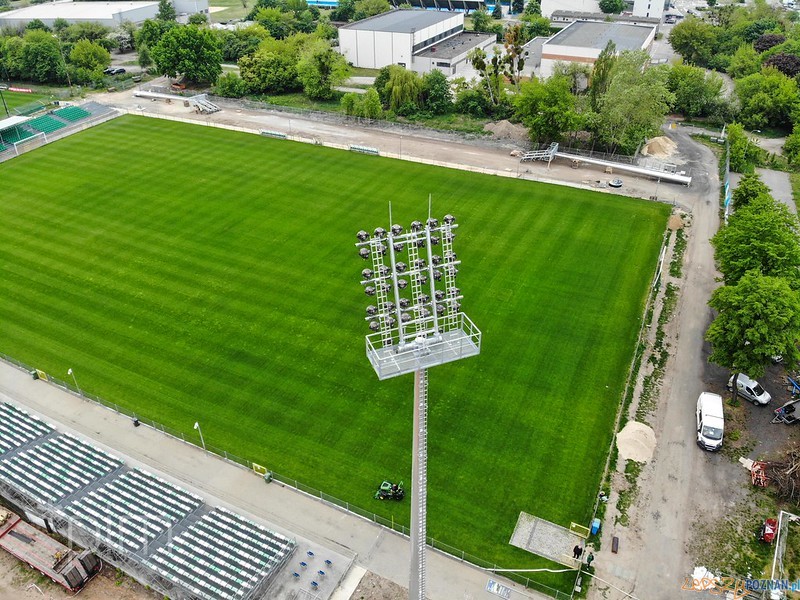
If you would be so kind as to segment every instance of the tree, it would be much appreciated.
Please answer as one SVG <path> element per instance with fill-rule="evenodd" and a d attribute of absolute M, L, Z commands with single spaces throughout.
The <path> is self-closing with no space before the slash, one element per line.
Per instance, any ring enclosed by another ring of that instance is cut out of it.
<path fill-rule="evenodd" d="M 35 29 L 27 31 L 23 37 L 18 56 L 18 68 L 22 77 L 37 82 L 63 82 L 66 78 L 65 67 L 60 47 L 60 42 L 49 33 L 42 30 Z"/>
<path fill-rule="evenodd" d="M 69 58 L 70 62 L 77 67 L 86 69 L 90 71 L 101 71 L 110 65 L 111 59 L 110 54 L 106 49 L 94 42 L 84 39 L 78 41 L 73 47 L 70 53 Z"/>
<path fill-rule="evenodd" d="M 783 43 L 786 39 L 785 35 L 769 33 L 761 35 L 753 42 L 753 46 L 756 52 L 762 53 L 775 46 Z"/>
<path fill-rule="evenodd" d="M 492 29 L 492 24 L 490 15 L 486 11 L 485 9 L 479 9 L 472 13 L 472 24 L 474 32 L 490 32 Z"/>
<path fill-rule="evenodd" d="M 62 18 L 56 18 L 53 23 L 53 31 L 58 33 L 69 27 L 69 23 L 66 19 Z"/>
<path fill-rule="evenodd" d="M 382 107 L 387 108 L 389 107 L 389 91 L 387 85 L 388 84 L 391 72 L 391 65 L 380 68 L 378 74 L 374 81 L 373 86 L 379 96 Z"/>
<path fill-rule="evenodd" d="M 480 48 L 475 48 L 468 53 L 468 59 L 472 67 L 480 74 L 482 83 L 492 106 L 496 107 L 506 102 L 506 96 L 503 87 L 504 58 L 498 53 L 494 53 L 491 59 L 487 61 L 487 56 L 484 50 Z"/>
<path fill-rule="evenodd" d="M 162 21 L 175 21 L 177 16 L 176 11 L 174 6 L 170 0 L 159 0 L 158 11 L 155 19 Z"/>
<path fill-rule="evenodd" d="M 714 53 L 717 41 L 717 34 L 714 26 L 694 17 L 689 17 L 674 27 L 670 33 L 668 39 L 673 49 L 682 56 L 686 63 L 701 66 L 706 66 Z"/>
<path fill-rule="evenodd" d="M 523 25 L 526 42 L 535 37 L 550 37 L 550 32 L 551 24 L 549 19 L 540 15 L 534 15 L 524 14 L 520 19 Z"/>
<path fill-rule="evenodd" d="M 25 31 L 31 31 L 40 30 L 45 32 L 49 32 L 50 28 L 46 25 L 39 19 L 33 19 L 27 23 L 25 27 Z"/>
<path fill-rule="evenodd" d="M 145 70 L 152 66 L 153 62 L 148 49 L 147 45 L 141 45 L 139 49 L 138 56 L 138 64 L 141 68 Z"/>
<path fill-rule="evenodd" d="M 608 14 L 618 14 L 622 12 L 626 8 L 626 4 L 624 0 L 599 0 L 599 7 L 602 12 Z"/>
<path fill-rule="evenodd" d="M 201 26 L 208 23 L 208 19 L 206 14 L 202 13 L 195 13 L 190 15 L 187 22 L 191 25 Z"/>
<path fill-rule="evenodd" d="M 748 205 L 754 200 L 762 196 L 770 196 L 770 189 L 761 179 L 757 173 L 751 173 L 743 176 L 732 193 L 733 206 L 737 211 Z"/>
<path fill-rule="evenodd" d="M 435 69 L 423 75 L 422 79 L 421 94 L 421 104 L 423 109 L 433 114 L 446 114 L 451 112 L 453 107 L 453 98 L 449 83 L 445 75 L 437 69 Z"/>
<path fill-rule="evenodd" d="M 352 20 L 355 10 L 355 0 L 340 0 L 336 8 L 331 11 L 330 18 L 331 21 L 340 22 L 347 22 Z"/>
<path fill-rule="evenodd" d="M 537 142 L 559 140 L 565 132 L 573 131 L 580 120 L 575 110 L 576 100 L 570 89 L 571 81 L 565 77 L 554 76 L 543 82 L 536 77 L 522 85 L 520 91 L 514 98 L 515 114 L 528 129 L 532 141 Z"/>
<path fill-rule="evenodd" d="M 177 23 L 171 22 L 147 19 L 143 22 L 136 35 L 136 49 L 143 45 L 151 49 L 156 46 L 166 32 L 176 27 Z"/>
<path fill-rule="evenodd" d="M 722 95 L 723 83 L 722 79 L 719 75 L 707 72 L 701 68 L 688 65 L 677 64 L 670 69 L 667 81 L 667 88 L 676 95 L 673 109 L 687 117 L 707 116 Z"/>
<path fill-rule="evenodd" d="M 289 53 L 283 53 L 260 49 L 255 54 L 243 56 L 239 61 L 240 75 L 250 92 L 255 93 L 278 94 L 301 89 L 302 87 L 298 78 L 297 67 L 297 57 Z"/>
<path fill-rule="evenodd" d="M 787 160 L 790 164 L 795 165 L 800 161 L 800 128 L 795 124 L 792 134 L 787 137 L 783 149 Z"/>
<path fill-rule="evenodd" d="M 383 111 L 380 99 L 377 92 L 374 88 L 369 88 L 363 98 L 361 105 L 361 116 L 368 119 L 380 119 L 383 115 Z"/>
<path fill-rule="evenodd" d="M 525 45 L 529 38 L 526 39 L 525 31 L 522 24 L 518 23 L 509 26 L 506 30 L 504 39 L 505 59 L 503 62 L 504 69 L 503 73 L 514 85 L 518 91 L 525 62 L 525 58 L 528 54 Z"/>
<path fill-rule="evenodd" d="M 519 14 L 523 12 L 525 7 L 524 4 L 524 0 L 511 0 L 510 9 L 511 14 Z"/>
<path fill-rule="evenodd" d="M 742 173 L 749 173 L 753 171 L 754 166 L 758 159 L 760 154 L 760 149 L 747 136 L 742 125 L 734 122 L 728 125 L 727 132 L 727 136 L 729 151 L 729 164 L 731 171 Z"/>
<path fill-rule="evenodd" d="M 712 244 L 715 249 L 715 256 L 726 285 L 734 285 L 749 272 L 756 272 L 761 275 L 785 278 L 793 289 L 800 289 L 800 225 L 796 216 L 791 213 L 786 205 L 779 203 L 766 193 L 751 199 L 749 204 L 735 211 L 729 219 L 728 225 L 722 228 L 712 239 Z"/>
<path fill-rule="evenodd" d="M 354 9 L 353 20 L 360 20 L 387 12 L 391 10 L 391 6 L 387 0 L 355 0 Z"/>
<path fill-rule="evenodd" d="M 599 109 L 592 127 L 597 139 L 611 152 L 619 151 L 632 154 L 643 140 L 658 131 L 665 115 L 674 101 L 674 96 L 667 88 L 668 67 L 644 67 L 649 61 L 649 55 L 644 51 L 625 51 L 619 55 L 610 73 L 610 81 L 607 91 L 599 100 Z"/>
<path fill-rule="evenodd" d="M 611 73 L 617 60 L 616 45 L 612 40 L 609 40 L 594 64 L 591 74 L 589 91 L 591 108 L 595 112 L 599 112 L 600 101 L 602 97 L 606 92 L 610 83 L 611 77 Z"/>
<path fill-rule="evenodd" d="M 566 78 L 570 83 L 570 90 L 573 95 L 577 95 L 587 89 L 591 73 L 591 67 L 584 63 L 559 61 L 554 65 L 553 72 L 553 76 Z"/>
<path fill-rule="evenodd" d="M 709 361 L 737 372 L 745 372 L 752 377 L 760 378 L 773 356 L 782 356 L 789 369 L 795 368 L 800 358 L 797 342 L 800 337 L 800 303 L 797 292 L 791 289 L 785 279 L 750 272 L 743 276 L 735 286 L 724 286 L 714 291 L 709 304 L 718 314 L 707 331 L 705 339 L 713 345 Z"/>
<path fill-rule="evenodd" d="M 389 76 L 386 86 L 389 108 L 396 113 L 410 114 L 417 111 L 421 102 L 422 85 L 422 81 L 416 72 L 411 71 L 397 65 L 393 65 L 389 67 Z"/>
<path fill-rule="evenodd" d="M 524 14 L 533 16 L 536 15 L 541 16 L 541 0 L 529 0 L 525 6 Z"/>
<path fill-rule="evenodd" d="M 348 92 L 343 95 L 340 101 L 340 105 L 347 116 L 355 116 L 359 113 L 361 101 L 360 94 L 353 92 Z"/>
<path fill-rule="evenodd" d="M 343 56 L 332 49 L 329 43 L 323 40 L 315 40 L 308 43 L 301 52 L 297 67 L 298 77 L 303 87 L 304 93 L 311 99 L 330 99 L 334 94 L 333 88 L 339 85 L 347 78 L 349 67 Z"/>
<path fill-rule="evenodd" d="M 247 85 L 244 81 L 238 74 L 229 72 L 220 76 L 215 87 L 215 93 L 221 97 L 240 98 L 247 93 Z"/>
<path fill-rule="evenodd" d="M 763 63 L 764 66 L 773 67 L 789 77 L 794 77 L 800 73 L 800 56 L 790 54 L 778 53 L 768 57 Z"/>
<path fill-rule="evenodd" d="M 256 23 L 265 29 L 271 37 L 279 40 L 284 39 L 292 34 L 296 31 L 296 19 L 291 13 L 283 11 L 277 8 L 261 8 L 256 12 L 255 19 Z"/>
<path fill-rule="evenodd" d="M 760 57 L 751 44 L 741 44 L 731 58 L 727 71 L 732 78 L 737 79 L 760 71 L 761 65 Z"/>
<path fill-rule="evenodd" d="M 494 8 L 493 9 L 491 15 L 493 19 L 498 20 L 502 19 L 502 9 L 501 4 L 499 0 L 495 0 Z"/>
<path fill-rule="evenodd" d="M 159 73 L 171 77 L 175 77 L 179 74 L 192 81 L 201 82 L 216 82 L 222 71 L 221 67 L 222 55 L 214 35 L 209 29 L 200 29 L 194 26 L 183 26 L 170 29 L 152 50 L 151 55 Z"/>
<path fill-rule="evenodd" d="M 750 129 L 758 129 L 769 126 L 787 129 L 791 126 L 793 116 L 800 105 L 797 81 L 774 68 L 766 67 L 762 71 L 735 81 L 735 89 L 741 105 L 740 121 Z"/>

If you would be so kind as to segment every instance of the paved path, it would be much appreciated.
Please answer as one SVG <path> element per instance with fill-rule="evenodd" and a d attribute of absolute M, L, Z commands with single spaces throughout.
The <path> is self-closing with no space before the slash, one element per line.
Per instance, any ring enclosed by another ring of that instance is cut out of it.
<path fill-rule="evenodd" d="M 195 491 L 213 505 L 222 505 L 245 512 L 279 529 L 304 538 L 337 553 L 355 558 L 356 564 L 406 587 L 408 583 L 410 550 L 406 539 L 367 521 L 276 483 L 267 484 L 249 471 L 205 453 L 200 449 L 145 426 L 134 428 L 130 419 L 42 381 L 34 381 L 27 373 L 0 362 L 0 400 L 9 400 L 37 414 L 63 431 L 70 431 L 112 452 L 128 457 L 127 463 L 144 467 Z M 489 575 L 481 570 L 436 552 L 428 551 L 429 595 L 430 600 L 487 599 L 498 598 L 485 590 Z M 502 580 L 512 591 L 513 599 L 542 597 L 510 582 Z M 282 595 L 270 595 L 277 600 L 282 600 Z"/>
<path fill-rule="evenodd" d="M 787 205 L 792 212 L 796 214 L 797 210 L 793 196 L 789 174 L 786 172 L 760 168 L 756 170 L 765 184 L 770 188 L 773 198 Z"/>

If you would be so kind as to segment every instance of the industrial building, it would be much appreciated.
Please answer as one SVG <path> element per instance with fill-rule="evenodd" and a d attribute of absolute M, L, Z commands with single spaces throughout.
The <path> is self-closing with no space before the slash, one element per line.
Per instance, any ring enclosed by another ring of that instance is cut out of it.
<path fill-rule="evenodd" d="M 550 15 L 551 27 L 562 29 L 574 21 L 616 22 L 632 24 L 640 24 L 658 27 L 662 19 L 655 17 L 639 16 L 628 14 L 611 15 L 600 12 L 594 13 L 578 12 L 574 12 L 563 10 L 556 10 Z"/>
<path fill-rule="evenodd" d="M 154 19 L 158 12 L 158 1 L 152 1 L 70 2 L 72 1 L 36 4 L 5 12 L 0 12 L 0 27 L 8 27 L 16 29 L 24 28 L 29 22 L 38 19 L 51 28 L 57 19 L 62 19 L 71 24 L 80 23 L 96 23 L 113 28 L 118 27 L 124 22 L 128 21 L 138 25 L 147 19 Z M 188 15 L 196 13 L 208 14 L 209 10 L 208 0 L 171 0 L 178 15 Z"/>
<path fill-rule="evenodd" d="M 587 13 L 601 13 L 598 0 L 541 0 L 541 15 L 552 19 L 554 12 Z M 664 12 L 665 8 L 669 6 L 669 0 L 628 0 L 630 8 L 623 12 L 622 16 L 648 17 L 660 20 Z M 603 15 L 614 18 L 619 15 Z"/>
<path fill-rule="evenodd" d="M 649 50 L 655 37 L 657 27 L 613 22 L 600 22 L 576 21 L 566 27 L 543 44 L 541 57 L 540 76 L 546 78 L 552 76 L 556 62 L 575 62 L 593 65 L 609 41 L 613 41 L 618 52 L 629 50 Z"/>
<path fill-rule="evenodd" d="M 394 10 L 344 26 L 339 29 L 339 50 L 353 66 L 373 69 L 395 64 L 422 74 L 436 68 L 448 75 L 456 74 L 461 66 L 467 64 L 467 54 L 474 48 L 488 49 L 496 43 L 496 35 L 490 34 L 464 33 L 464 13 L 449 11 Z"/>

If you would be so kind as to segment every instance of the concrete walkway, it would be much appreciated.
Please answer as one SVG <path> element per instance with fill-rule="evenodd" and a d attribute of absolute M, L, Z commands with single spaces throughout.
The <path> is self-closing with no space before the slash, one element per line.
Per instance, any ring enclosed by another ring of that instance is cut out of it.
<path fill-rule="evenodd" d="M 34 381 L 28 373 L 0 362 L 0 401 L 9 401 L 43 418 L 61 430 L 75 434 L 124 458 L 129 466 L 141 466 L 204 497 L 209 504 L 225 506 L 240 511 L 277 529 L 307 539 L 310 543 L 347 557 L 354 557 L 356 565 L 404 586 L 408 586 L 410 550 L 407 539 L 372 523 L 274 482 L 269 485 L 251 472 L 146 426 L 133 427 L 130 419 L 43 381 Z M 512 591 L 511 598 L 544 598 L 513 583 L 441 554 L 428 550 L 428 597 L 432 600 L 470 599 L 475 600 L 497 598 L 485 589 L 489 578 L 500 581 Z M 271 590 L 270 598 L 289 598 L 288 585 Z"/>

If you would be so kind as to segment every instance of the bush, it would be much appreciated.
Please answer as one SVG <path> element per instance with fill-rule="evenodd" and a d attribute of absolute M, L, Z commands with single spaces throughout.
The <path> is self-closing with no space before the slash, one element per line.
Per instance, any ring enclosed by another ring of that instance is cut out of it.
<path fill-rule="evenodd" d="M 247 92 L 247 84 L 237 73 L 225 73 L 219 77 L 215 89 L 216 94 L 223 97 L 236 98 L 242 98 Z"/>
<path fill-rule="evenodd" d="M 469 88 L 459 92 L 456 99 L 455 106 L 456 112 L 478 118 L 485 117 L 490 113 L 489 103 L 486 97 L 483 93 L 475 89 Z"/>

